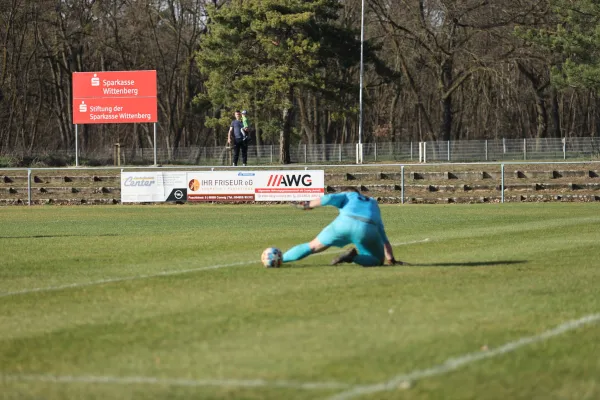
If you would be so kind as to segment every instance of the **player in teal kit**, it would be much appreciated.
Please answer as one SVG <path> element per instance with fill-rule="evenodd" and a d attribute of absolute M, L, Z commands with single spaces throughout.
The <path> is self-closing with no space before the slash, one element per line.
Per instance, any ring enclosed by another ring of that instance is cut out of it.
<path fill-rule="evenodd" d="M 351 244 L 355 246 L 334 259 L 331 264 L 335 265 L 344 262 L 352 262 L 367 267 L 384 265 L 384 263 L 392 265 L 403 263 L 394 259 L 392 247 L 387 237 L 381 217 L 379 206 L 375 199 L 363 195 L 353 187 L 346 187 L 339 193 L 325 195 L 320 198 L 296 204 L 300 208 L 307 210 L 320 206 L 333 206 L 338 208 L 340 213 L 338 217 L 326 227 L 310 242 L 297 245 L 286 252 L 283 256 L 283 263 L 296 261 L 306 257 L 311 254 L 322 252 L 332 246 L 341 247 Z"/>

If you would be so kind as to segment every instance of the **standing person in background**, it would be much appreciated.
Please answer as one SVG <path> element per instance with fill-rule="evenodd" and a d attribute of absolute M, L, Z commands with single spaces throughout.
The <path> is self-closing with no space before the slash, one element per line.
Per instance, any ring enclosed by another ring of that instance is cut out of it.
<path fill-rule="evenodd" d="M 336 265 L 340 263 L 355 263 L 365 267 L 388 265 L 403 265 L 403 262 L 395 260 L 392 248 L 385 231 L 378 204 L 375 199 L 362 195 L 355 187 L 344 187 L 340 193 L 328 194 L 316 199 L 295 204 L 299 209 L 310 210 L 316 207 L 330 205 L 339 209 L 339 216 L 319 233 L 312 241 L 295 246 L 283 254 L 283 263 L 296 261 L 316 253 L 322 252 L 332 246 L 341 247 L 351 244 L 355 246 L 333 259 L 330 265 Z"/>
<path fill-rule="evenodd" d="M 243 166 L 246 166 L 247 162 L 247 155 L 248 145 L 247 140 L 244 140 L 245 136 L 243 132 L 244 126 L 242 120 L 242 115 L 240 111 L 236 109 L 235 114 L 235 118 L 232 122 L 229 129 L 227 143 L 230 147 L 233 143 L 233 166 L 237 166 L 240 151 L 241 149 Z"/>

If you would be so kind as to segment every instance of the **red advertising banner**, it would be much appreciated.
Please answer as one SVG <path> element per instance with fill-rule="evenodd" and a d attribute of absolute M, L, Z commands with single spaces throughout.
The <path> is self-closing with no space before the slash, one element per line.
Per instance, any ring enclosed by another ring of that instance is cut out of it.
<path fill-rule="evenodd" d="M 78 99 L 74 106 L 74 124 L 124 123 L 149 123 L 156 122 L 156 98 L 143 97 L 141 98 L 98 98 Z"/>
<path fill-rule="evenodd" d="M 157 122 L 157 101 L 156 70 L 146 71 L 114 71 L 92 72 L 79 72 L 73 73 L 73 124 L 112 123 L 150 123 Z"/>

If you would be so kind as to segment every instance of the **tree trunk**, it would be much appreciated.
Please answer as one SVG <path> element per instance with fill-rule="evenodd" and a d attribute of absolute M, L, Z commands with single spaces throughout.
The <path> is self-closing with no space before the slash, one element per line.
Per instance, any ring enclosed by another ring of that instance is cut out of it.
<path fill-rule="evenodd" d="M 551 95 L 552 97 L 551 113 L 551 117 L 553 122 L 553 137 L 558 138 L 562 137 L 560 123 L 560 111 L 559 107 L 558 94 L 554 88 Z"/>
<path fill-rule="evenodd" d="M 291 129 L 293 114 L 293 88 L 290 88 L 288 94 L 288 98 L 284 105 L 282 112 L 282 128 L 280 132 L 280 164 L 291 164 L 290 145 L 289 141 L 291 134 Z"/>
<path fill-rule="evenodd" d="M 440 78 L 443 90 L 447 94 L 443 95 L 441 100 L 442 104 L 442 117 L 440 133 L 440 139 L 444 141 L 449 141 L 451 138 L 453 117 L 452 112 L 452 93 L 448 93 L 453 80 L 452 59 L 446 59 L 443 64 Z"/>
<path fill-rule="evenodd" d="M 302 128 L 306 135 L 308 145 L 314 145 L 315 141 L 316 134 L 311 123 L 306 104 L 302 95 L 297 96 L 298 106 L 300 113 L 300 120 Z"/>
<path fill-rule="evenodd" d="M 537 138 L 546 138 L 548 129 L 548 118 L 546 108 L 545 101 L 542 94 L 538 91 L 536 91 L 536 102 L 537 124 Z"/>
<path fill-rule="evenodd" d="M 392 100 L 390 104 L 389 113 L 389 117 L 388 122 L 390 138 L 392 143 L 395 143 L 397 138 L 396 128 L 394 123 L 398 114 L 395 112 L 398 100 L 399 100 L 400 94 L 398 90 L 395 90 L 392 96 Z"/>

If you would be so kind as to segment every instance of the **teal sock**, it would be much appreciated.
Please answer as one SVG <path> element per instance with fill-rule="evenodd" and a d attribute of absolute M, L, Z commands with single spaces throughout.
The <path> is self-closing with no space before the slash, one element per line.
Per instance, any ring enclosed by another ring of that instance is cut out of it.
<path fill-rule="evenodd" d="M 283 256 L 283 261 L 284 263 L 288 262 L 295 261 L 302 259 L 306 257 L 312 253 L 309 243 L 305 243 L 296 246 L 285 252 Z"/>

